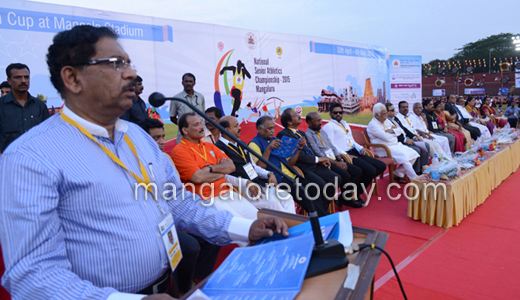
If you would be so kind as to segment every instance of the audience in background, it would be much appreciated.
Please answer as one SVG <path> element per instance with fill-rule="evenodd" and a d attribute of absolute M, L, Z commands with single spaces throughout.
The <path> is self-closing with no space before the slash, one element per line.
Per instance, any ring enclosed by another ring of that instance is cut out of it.
<path fill-rule="evenodd" d="M 0 84 L 0 88 L 1 94 L 0 92 L 0 97 L 2 97 L 6 95 L 10 92 L 11 92 L 11 87 L 8 81 L 4 81 Z"/>
<path fill-rule="evenodd" d="M 4 152 L 7 147 L 16 139 L 33 127 L 46 120 L 49 116 L 49 112 L 45 103 L 31 95 L 28 91 L 30 87 L 30 71 L 27 65 L 19 63 L 12 63 L 6 69 L 6 73 L 9 85 L 11 86 L 11 92 L 0 98 L 0 152 Z"/>

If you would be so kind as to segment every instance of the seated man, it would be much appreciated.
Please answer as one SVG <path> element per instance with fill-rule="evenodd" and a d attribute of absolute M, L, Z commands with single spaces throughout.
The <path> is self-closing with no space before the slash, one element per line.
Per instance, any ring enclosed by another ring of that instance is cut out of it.
<path fill-rule="evenodd" d="M 315 209 L 319 216 L 324 216 L 328 214 L 327 209 L 329 202 L 325 200 L 320 190 L 311 185 L 309 181 L 296 175 L 297 173 L 289 164 L 285 159 L 271 154 L 272 150 L 281 146 L 280 139 L 274 137 L 275 127 L 275 121 L 269 116 L 262 116 L 257 120 L 256 125 L 258 133 L 256 137 L 252 139 L 249 145 L 254 151 L 261 155 L 288 176 L 296 180 L 307 192 L 312 201 L 314 205 Z M 308 212 L 309 207 L 306 201 L 301 198 L 305 195 L 299 190 L 298 186 L 292 183 L 259 160 L 254 158 L 255 163 L 259 166 L 273 172 L 279 184 L 284 183 L 281 188 L 287 187 L 288 191 L 294 197 L 292 198 Z"/>
<path fill-rule="evenodd" d="M 343 120 L 343 109 L 340 103 L 334 103 L 329 107 L 330 122 L 324 125 L 322 132 L 327 134 L 327 136 L 331 144 L 335 146 L 340 153 L 349 155 L 352 159 L 353 165 L 361 169 L 362 173 L 360 181 L 368 190 L 368 187 L 374 179 L 385 171 L 386 167 L 385 163 L 377 159 L 371 157 L 367 155 L 367 150 L 360 145 L 356 143 L 352 134 L 352 130 L 347 122 Z"/>
<path fill-rule="evenodd" d="M 413 106 L 413 111 L 408 117 L 409 122 L 410 120 L 411 125 L 417 132 L 425 141 L 435 141 L 439 145 L 442 150 L 441 155 L 443 152 L 445 156 L 452 159 L 452 155 L 450 149 L 449 141 L 446 137 L 434 134 L 428 130 L 427 126 L 426 117 L 423 113 L 422 103 L 416 102 Z M 431 144 L 429 149 L 432 149 Z"/>
<path fill-rule="evenodd" d="M 444 151 L 439 143 L 432 139 L 424 138 L 419 133 L 408 116 L 409 111 L 408 107 L 410 107 L 406 101 L 400 101 L 398 105 L 399 105 L 399 113 L 395 116 L 395 120 L 401 127 L 404 130 L 407 137 L 414 139 L 415 141 L 424 142 L 427 146 L 431 158 L 433 158 L 435 154 L 442 155 L 449 158 L 451 157 L 451 152 L 449 155 Z"/>
<path fill-rule="evenodd" d="M 422 112 L 425 117 L 428 130 L 438 136 L 443 136 L 447 138 L 449 143 L 450 148 L 450 152 L 453 154 L 455 150 L 455 143 L 456 141 L 455 136 L 448 132 L 448 128 L 439 125 L 434 111 L 434 106 L 432 100 L 427 99 L 422 102 L 423 111 Z"/>
<path fill-rule="evenodd" d="M 478 129 L 479 130 L 481 135 L 486 139 L 492 136 L 489 130 L 486 125 L 486 122 L 478 118 L 474 118 L 464 107 L 465 106 L 465 102 L 463 97 L 457 97 L 456 103 L 457 104 L 453 106 L 461 113 L 463 119 L 469 121 L 468 124 Z"/>
<path fill-rule="evenodd" d="M 399 121 L 395 116 L 395 109 L 392 103 L 386 103 L 386 107 L 388 116 L 387 119 L 390 121 L 391 125 L 396 127 L 398 127 L 394 129 L 395 135 L 400 143 L 406 146 L 411 148 L 419 154 L 420 158 L 415 161 L 414 167 L 416 174 L 420 175 L 424 166 L 428 165 L 429 161 L 429 151 L 430 153 L 429 145 L 423 142 L 421 137 L 409 131 L 401 125 L 400 126 Z M 423 150 L 419 145 L 419 142 L 423 144 L 421 146 L 425 147 L 427 151 Z"/>
<path fill-rule="evenodd" d="M 207 129 L 205 133 L 207 135 L 201 139 L 204 142 L 210 142 L 214 144 L 219 140 L 220 136 L 220 131 L 209 122 L 205 122 L 206 129 Z M 222 117 L 222 112 L 219 108 L 215 107 L 211 107 L 205 110 L 205 114 L 216 122 L 218 123 Z"/>
<path fill-rule="evenodd" d="M 400 183 L 406 183 L 403 177 L 406 173 L 410 180 L 417 176 L 413 168 L 413 165 L 419 156 L 417 152 L 399 142 L 396 135 L 397 126 L 392 124 L 387 118 L 388 114 L 385 105 L 381 103 L 376 103 L 373 109 L 374 118 L 370 122 L 367 128 L 367 132 L 369 136 L 371 143 L 384 144 L 390 149 L 394 162 L 400 165 L 394 172 L 396 181 Z M 374 147 L 374 153 L 380 157 L 385 157 L 387 154 L 383 148 L 378 147 Z"/>
<path fill-rule="evenodd" d="M 317 112 L 309 112 L 306 117 L 306 122 L 308 123 L 307 138 L 309 141 L 309 145 L 314 152 L 319 156 L 324 156 L 328 157 L 331 164 L 331 170 L 345 178 L 351 177 L 351 183 L 356 185 L 357 193 L 354 193 L 358 200 L 362 200 L 361 195 L 366 191 L 370 191 L 370 184 L 373 178 L 369 178 L 368 182 L 360 180 L 365 180 L 368 178 L 363 178 L 363 173 L 362 169 L 352 164 L 346 162 L 342 159 L 340 151 L 336 147 L 329 139 L 327 133 L 321 130 L 322 120 L 320 116 Z M 351 201 L 347 201 L 342 196 L 339 202 L 340 206 L 343 204 L 350 206 L 356 205 Z M 348 182 L 342 182 L 342 185 L 348 184 Z M 345 172 L 350 176 L 344 176 Z"/>
<path fill-rule="evenodd" d="M 178 125 L 182 135 L 181 141 L 177 145 L 172 151 L 171 156 L 179 172 L 182 181 L 185 185 L 186 190 L 190 191 L 199 195 L 203 200 L 210 201 L 209 205 L 215 204 L 215 207 L 220 211 L 229 211 L 232 215 L 254 220 L 257 218 L 257 209 L 249 201 L 244 199 L 238 194 L 233 192 L 231 186 L 236 186 L 241 187 L 249 185 L 248 189 L 252 196 L 256 196 L 259 192 L 258 187 L 247 180 L 242 180 L 230 175 L 235 169 L 233 162 L 217 147 L 210 143 L 202 142 L 201 139 L 204 135 L 204 126 L 199 118 L 195 113 L 191 112 L 182 115 L 179 119 Z"/>
<path fill-rule="evenodd" d="M 241 146 L 236 144 L 231 138 L 223 133 L 220 138 L 215 144 L 218 147 L 232 160 L 235 165 L 235 171 L 229 174 L 233 176 L 250 180 L 260 186 L 263 195 L 261 197 L 262 201 L 252 201 L 251 203 L 258 208 L 267 208 L 280 211 L 284 211 L 290 213 L 295 213 L 295 204 L 291 195 L 283 190 L 278 190 L 276 187 L 278 183 L 276 177 L 273 172 L 270 172 L 260 167 L 255 163 L 247 149 L 243 149 Z M 232 116 L 227 116 L 220 119 L 220 125 L 236 137 L 239 138 L 241 133 L 241 128 L 236 118 Z"/>
<path fill-rule="evenodd" d="M 213 245 L 197 235 L 190 234 L 177 230 L 179 242 L 181 244 L 183 257 L 175 271 L 178 282 L 179 291 L 182 293 L 188 292 L 191 288 L 195 278 L 202 280 L 211 274 L 213 270 L 220 251 L 220 246 Z M 164 151 L 165 142 L 164 139 L 165 135 L 163 123 L 156 119 L 146 118 L 138 124 L 144 130 L 156 141 L 161 151 Z M 169 155 L 163 152 L 172 164 L 175 169 L 175 166 Z"/>
<path fill-rule="evenodd" d="M 351 194 L 354 199 L 357 197 L 357 193 L 352 194 L 353 191 L 347 184 L 352 181 L 349 172 L 341 172 L 341 175 L 329 169 L 331 165 L 327 156 L 317 156 L 310 147 L 307 146 L 308 142 L 306 135 L 303 131 L 298 130 L 298 126 L 302 123 L 301 118 L 293 109 L 289 108 L 283 111 L 281 118 L 281 123 L 285 128 L 276 135 L 280 139 L 284 136 L 300 140 L 300 147 L 289 163 L 292 163 L 302 170 L 306 179 L 318 185 L 326 197 L 333 197 L 337 193 L 337 189 L 335 185 L 327 185 L 327 183 L 335 184 L 337 181 L 340 185 L 341 191 L 344 198 L 344 203 L 350 206 L 356 207 L 360 207 L 364 204 L 361 200 L 353 201 L 347 200 L 347 195 Z M 360 176 L 359 173 L 355 175 Z"/>

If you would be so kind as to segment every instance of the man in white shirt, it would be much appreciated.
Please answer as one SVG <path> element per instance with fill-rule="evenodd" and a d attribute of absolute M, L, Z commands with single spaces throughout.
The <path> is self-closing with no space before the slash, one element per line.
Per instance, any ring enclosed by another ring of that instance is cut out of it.
<path fill-rule="evenodd" d="M 276 187 L 278 183 L 276 177 L 273 172 L 270 172 L 260 167 L 255 163 L 247 149 L 244 149 L 223 133 L 215 144 L 218 147 L 232 160 L 235 165 L 235 171 L 229 174 L 241 179 L 250 180 L 259 186 L 261 190 L 260 199 L 249 202 L 259 209 L 266 208 L 291 213 L 295 213 L 295 204 L 291 195 L 287 192 Z M 241 133 L 241 128 L 236 118 L 232 116 L 225 116 L 220 121 L 220 125 L 236 137 L 239 138 Z M 250 198 L 248 194 L 244 193 L 247 198 Z M 243 187 L 244 191 L 246 187 Z"/>
<path fill-rule="evenodd" d="M 426 140 L 431 140 L 435 141 L 440 145 L 447 157 L 451 158 L 452 154 L 450 150 L 450 146 L 448 138 L 444 136 L 435 134 L 429 131 L 427 126 L 426 117 L 422 114 L 423 108 L 421 103 L 417 102 L 418 103 L 414 103 L 413 109 L 413 113 L 410 114 L 408 118 L 417 132 Z"/>
<path fill-rule="evenodd" d="M 481 133 L 482 136 L 486 139 L 492 136 L 484 121 L 472 117 L 469 113 L 464 107 L 464 98 L 462 97 L 458 97 L 456 101 L 456 105 L 455 105 L 461 113 L 463 117 L 463 118 L 468 119 L 470 120 L 469 124 L 474 127 L 478 128 Z"/>
<path fill-rule="evenodd" d="M 355 142 L 349 125 L 346 121 L 342 120 L 343 116 L 343 109 L 340 103 L 331 104 L 329 113 L 330 115 L 331 121 L 323 126 L 322 131 L 324 131 L 331 143 L 340 153 L 350 155 L 352 158 L 353 165 L 361 169 L 362 173 L 360 183 L 363 183 L 365 187 L 368 187 L 373 180 L 375 178 L 384 172 L 386 168 L 386 164 L 380 160 L 367 156 L 367 150 Z"/>
<path fill-rule="evenodd" d="M 413 167 L 413 165 L 419 156 L 417 152 L 399 142 L 397 138 L 399 131 L 403 131 L 397 126 L 393 125 L 387 118 L 388 114 L 385 105 L 378 102 L 373 109 L 374 118 L 370 122 L 367 128 L 367 132 L 369 136 L 371 143 L 382 144 L 386 145 L 390 149 L 394 162 L 400 165 L 394 172 L 396 181 L 400 183 L 406 183 L 403 178 L 405 174 L 411 179 L 418 177 Z M 383 148 L 378 147 L 374 147 L 374 152 L 377 156 L 386 157 L 387 153 Z"/>
<path fill-rule="evenodd" d="M 421 138 L 418 131 L 414 127 L 411 120 L 408 118 L 409 108 L 409 104 L 405 101 L 400 101 L 398 105 L 399 113 L 395 117 L 398 121 L 399 125 L 404 129 L 405 129 L 416 137 L 415 140 L 417 141 L 421 141 L 429 145 L 429 155 L 433 158 L 435 154 L 442 155 L 446 157 L 452 157 L 447 155 L 438 142 L 434 141 L 433 139 Z"/>

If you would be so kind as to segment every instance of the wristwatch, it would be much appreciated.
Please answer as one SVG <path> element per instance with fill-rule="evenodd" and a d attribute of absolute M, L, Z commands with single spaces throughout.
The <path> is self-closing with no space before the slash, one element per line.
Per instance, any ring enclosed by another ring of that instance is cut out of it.
<path fill-rule="evenodd" d="M 211 173 L 213 173 L 213 169 L 211 165 L 208 165 L 210 172 Z"/>

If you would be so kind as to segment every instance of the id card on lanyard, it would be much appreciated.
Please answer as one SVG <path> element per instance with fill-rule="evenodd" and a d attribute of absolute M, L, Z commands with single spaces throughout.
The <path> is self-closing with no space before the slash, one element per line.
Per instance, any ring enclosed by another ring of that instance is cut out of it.
<path fill-rule="evenodd" d="M 178 238 L 173 218 L 171 214 L 168 214 L 158 225 L 161 233 L 161 237 L 167 253 L 169 262 L 171 267 L 172 271 L 174 271 L 183 257 Z"/>

